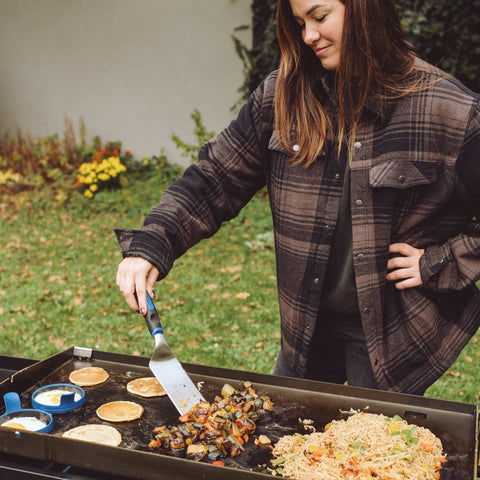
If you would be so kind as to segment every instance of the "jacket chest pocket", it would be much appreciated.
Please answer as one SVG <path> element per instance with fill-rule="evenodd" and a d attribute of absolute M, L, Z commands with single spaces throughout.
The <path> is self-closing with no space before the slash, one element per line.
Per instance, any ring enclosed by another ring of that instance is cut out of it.
<path fill-rule="evenodd" d="M 444 182 L 440 181 L 442 176 L 439 166 L 435 163 L 407 160 L 396 160 L 383 162 L 372 167 L 369 171 L 369 183 L 376 214 L 382 217 L 382 221 L 378 222 L 376 234 L 377 239 L 383 238 L 387 243 L 404 242 L 411 243 L 413 239 L 422 237 L 425 233 L 425 222 L 432 226 L 431 217 L 440 208 L 446 195 Z"/>
<path fill-rule="evenodd" d="M 370 168 L 369 175 L 369 183 L 370 187 L 379 188 L 392 188 L 404 190 L 416 186 L 433 184 L 437 182 L 438 171 L 436 163 L 418 161 L 404 160 L 386 161 Z"/>

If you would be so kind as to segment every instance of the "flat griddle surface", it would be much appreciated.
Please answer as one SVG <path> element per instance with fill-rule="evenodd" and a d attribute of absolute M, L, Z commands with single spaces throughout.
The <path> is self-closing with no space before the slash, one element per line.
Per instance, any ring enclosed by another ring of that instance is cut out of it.
<path fill-rule="evenodd" d="M 152 376 L 145 358 L 93 351 L 90 358 L 82 358 L 74 355 L 74 350 L 70 349 L 24 370 L 0 384 L 0 394 L 15 390 L 21 397 L 23 408 L 31 408 L 31 394 L 39 387 L 55 383 L 68 383 L 70 371 L 89 366 L 103 367 L 109 374 L 109 380 L 97 386 L 83 387 L 86 393 L 86 403 L 77 411 L 54 415 L 54 426 L 50 435 L 27 433 L 12 443 L 13 432 L 0 427 L 0 451 L 53 461 L 60 457 L 73 465 L 84 466 L 86 461 L 81 455 L 82 451 L 88 453 L 90 466 L 111 473 L 124 474 L 125 463 L 136 463 L 137 479 L 158 478 L 158 468 L 164 468 L 170 478 L 225 478 L 225 470 L 207 464 L 184 459 L 183 454 L 153 453 L 147 447 L 153 437 L 152 430 L 159 425 L 178 425 L 178 412 L 167 397 L 146 398 L 130 394 L 126 389 L 127 383 L 136 378 Z M 263 433 L 275 443 L 281 436 L 297 432 L 306 433 L 298 419 L 312 419 L 318 431 L 333 419 L 347 418 L 340 412 L 355 409 L 392 416 L 398 414 L 411 423 L 431 429 L 442 441 L 447 457 L 440 480 L 473 480 L 476 474 L 475 463 L 476 456 L 477 416 L 476 406 L 406 395 L 293 379 L 187 364 L 185 368 L 194 382 L 199 383 L 200 389 L 207 401 L 212 402 L 226 381 L 238 389 L 245 380 L 251 381 L 258 394 L 269 395 L 275 404 L 274 412 L 265 414 L 257 424 L 257 429 L 253 437 L 245 446 L 245 451 L 237 457 L 224 459 L 226 466 L 234 469 L 227 474 L 233 478 L 271 478 L 266 467 L 270 466 L 271 450 L 268 446 L 256 446 L 252 439 Z M 108 424 L 118 429 L 123 437 L 120 447 L 108 447 L 61 438 L 62 433 L 77 426 L 92 423 Z M 113 423 L 102 421 L 95 413 L 100 404 L 118 400 L 134 401 L 145 407 L 142 418 L 129 422 Z M 39 446 L 32 453 L 30 445 Z"/>

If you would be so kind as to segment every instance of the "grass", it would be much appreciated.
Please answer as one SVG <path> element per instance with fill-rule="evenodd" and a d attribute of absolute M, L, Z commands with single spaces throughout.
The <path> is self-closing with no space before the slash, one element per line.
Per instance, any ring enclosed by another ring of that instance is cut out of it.
<path fill-rule="evenodd" d="M 129 310 L 115 284 L 116 269 L 121 258 L 113 230 L 116 226 L 138 228 L 150 207 L 159 201 L 161 193 L 172 180 L 157 169 L 146 176 L 134 175 L 121 190 L 100 192 L 92 201 L 77 195 L 68 203 L 58 206 L 51 190 L 3 195 L 0 200 L 1 229 L 0 272 L 0 340 L 3 354 L 43 359 L 73 345 L 150 357 L 153 343 L 140 316 Z M 169 276 L 156 287 L 157 308 L 161 314 L 169 345 L 181 361 L 268 373 L 272 370 L 279 345 L 279 317 L 276 293 L 275 266 L 268 199 L 264 195 L 257 195 L 237 218 L 225 224 L 215 236 L 198 244 L 177 261 Z M 427 391 L 427 396 L 471 403 L 478 403 L 480 387 L 479 344 L 480 338 L 477 334 L 445 375 Z"/>

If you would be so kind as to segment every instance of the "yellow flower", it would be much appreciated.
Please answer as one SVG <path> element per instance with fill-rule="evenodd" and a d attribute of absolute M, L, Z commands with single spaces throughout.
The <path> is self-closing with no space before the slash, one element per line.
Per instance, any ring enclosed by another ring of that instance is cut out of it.
<path fill-rule="evenodd" d="M 96 175 L 94 173 L 90 173 L 86 176 L 84 184 L 89 184 L 96 183 Z"/>
<path fill-rule="evenodd" d="M 84 191 L 84 195 L 88 198 L 92 198 L 99 187 L 98 183 L 102 182 L 106 183 L 117 176 L 121 173 L 126 171 L 127 167 L 122 164 L 119 156 L 109 156 L 111 157 L 101 159 L 101 162 L 94 161 L 94 162 L 83 163 L 79 168 L 77 178 L 77 182 L 89 188 Z"/>
<path fill-rule="evenodd" d="M 82 175 L 87 175 L 91 169 L 91 168 L 90 164 L 84 163 L 79 167 L 79 173 Z"/>

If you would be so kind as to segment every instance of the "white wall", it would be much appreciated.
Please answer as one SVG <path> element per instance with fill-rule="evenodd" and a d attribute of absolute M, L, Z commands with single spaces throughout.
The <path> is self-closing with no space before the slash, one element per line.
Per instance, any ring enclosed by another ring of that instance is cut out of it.
<path fill-rule="evenodd" d="M 165 147 L 168 158 L 174 162 L 186 163 L 170 139 L 173 132 L 189 142 L 193 140 L 193 123 L 189 114 L 198 107 L 208 130 L 220 131 L 235 115 L 230 109 L 239 98 L 238 89 L 243 81 L 242 64 L 236 53 L 230 37 L 236 27 L 251 23 L 250 0 L 0 0 L 0 129 L 13 129 L 15 125 L 37 137 L 56 133 L 63 134 L 65 116 L 73 121 L 77 134 L 80 117 L 85 121 L 88 139 L 99 134 L 104 141 L 119 140 L 138 157 L 159 153 L 161 147 Z M 235 34 L 248 44 L 252 33 L 248 30 Z"/>

